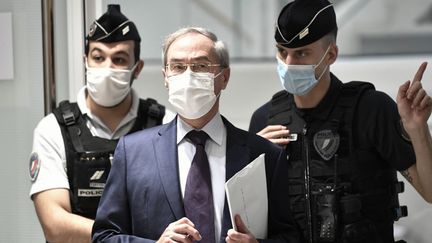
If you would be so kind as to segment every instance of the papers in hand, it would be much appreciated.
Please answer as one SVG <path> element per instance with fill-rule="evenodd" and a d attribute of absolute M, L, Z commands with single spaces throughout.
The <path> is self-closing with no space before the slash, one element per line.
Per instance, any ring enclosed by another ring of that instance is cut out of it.
<path fill-rule="evenodd" d="M 241 218 L 249 230 L 256 238 L 263 239 L 267 238 L 268 206 L 265 167 L 264 154 L 262 154 L 228 180 L 225 185 L 226 196 L 230 212 L 231 219 L 234 229 L 237 230 L 235 225 L 234 216 L 238 214 Z"/>

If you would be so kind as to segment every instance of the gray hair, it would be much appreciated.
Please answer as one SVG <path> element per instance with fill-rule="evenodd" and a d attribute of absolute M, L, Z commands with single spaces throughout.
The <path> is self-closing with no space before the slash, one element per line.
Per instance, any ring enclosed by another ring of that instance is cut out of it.
<path fill-rule="evenodd" d="M 222 41 L 218 40 L 217 36 L 213 33 L 205 28 L 197 27 L 186 27 L 180 29 L 166 37 L 162 47 L 163 47 L 163 64 L 165 68 L 167 61 L 167 53 L 171 45 L 174 41 L 180 37 L 190 33 L 195 33 L 203 35 L 207 37 L 213 41 L 216 54 L 219 60 L 219 63 L 223 69 L 224 68 L 229 67 L 229 55 L 227 45 Z"/>

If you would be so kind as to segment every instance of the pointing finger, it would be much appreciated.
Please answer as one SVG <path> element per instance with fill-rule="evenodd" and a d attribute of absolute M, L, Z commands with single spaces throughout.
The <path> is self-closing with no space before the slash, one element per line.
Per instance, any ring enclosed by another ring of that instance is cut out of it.
<path fill-rule="evenodd" d="M 412 81 L 415 82 L 420 82 L 422 79 L 424 73 L 427 66 L 427 62 L 423 62 L 420 66 L 415 75 Z"/>

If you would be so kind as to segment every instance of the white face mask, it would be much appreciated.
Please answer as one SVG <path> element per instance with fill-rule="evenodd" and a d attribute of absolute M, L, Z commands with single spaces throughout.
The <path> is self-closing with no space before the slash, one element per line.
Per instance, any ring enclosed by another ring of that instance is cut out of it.
<path fill-rule="evenodd" d="M 86 85 L 88 93 L 91 97 L 98 105 L 106 107 L 112 107 L 122 102 L 129 93 L 131 88 L 132 75 L 138 63 L 138 62 L 129 70 L 118 69 L 108 68 L 95 68 L 89 67 L 86 62 L 86 75 L 87 81 Z"/>
<path fill-rule="evenodd" d="M 186 71 L 178 75 L 168 77 L 169 101 L 176 111 L 179 114 L 183 117 L 189 119 L 196 119 L 201 117 L 208 113 L 216 102 L 216 101 L 220 94 L 216 96 L 214 92 L 214 80 L 221 72 L 215 76 L 213 73 L 196 73 L 186 69 Z"/>
<path fill-rule="evenodd" d="M 331 46 L 329 46 L 320 61 L 315 65 L 287 65 L 277 56 L 278 65 L 277 67 L 280 80 L 283 87 L 287 91 L 292 94 L 302 96 L 306 94 L 314 88 L 323 75 L 327 67 L 322 72 L 317 79 L 315 75 L 315 69 L 320 65 L 324 58 L 327 54 Z"/>

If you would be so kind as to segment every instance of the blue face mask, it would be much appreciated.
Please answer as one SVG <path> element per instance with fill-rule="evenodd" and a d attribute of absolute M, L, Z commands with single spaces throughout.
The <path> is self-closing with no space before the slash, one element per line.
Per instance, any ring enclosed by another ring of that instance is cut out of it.
<path fill-rule="evenodd" d="M 315 76 L 315 69 L 319 66 L 326 55 L 330 47 L 329 46 L 320 61 L 315 65 L 287 65 L 277 56 L 278 65 L 277 68 L 280 80 L 282 85 L 284 89 L 290 93 L 295 95 L 302 96 L 306 94 L 314 88 L 323 75 L 326 69 L 325 68 L 317 79 Z"/>

